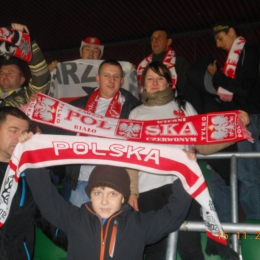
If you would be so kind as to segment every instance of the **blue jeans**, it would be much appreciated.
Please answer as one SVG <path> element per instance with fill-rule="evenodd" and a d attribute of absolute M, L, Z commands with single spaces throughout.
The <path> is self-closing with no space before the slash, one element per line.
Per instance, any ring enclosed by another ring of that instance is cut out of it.
<path fill-rule="evenodd" d="M 85 191 L 85 189 L 88 183 L 88 181 L 78 181 L 76 189 L 71 191 L 70 199 L 69 201 L 74 205 L 78 207 L 79 207 L 83 204 L 89 201 L 91 201 L 90 200 Z"/>
<path fill-rule="evenodd" d="M 239 188 L 239 201 L 246 215 L 246 219 L 260 219 L 260 158 L 238 158 L 238 179 L 240 183 Z M 225 181 L 221 178 L 219 174 L 212 169 L 210 179 L 211 186 L 214 197 L 214 204 L 220 220 L 222 222 L 231 222 L 231 203 L 230 186 L 226 186 Z M 251 133 L 255 143 L 251 143 L 247 140 L 243 141 L 237 143 L 239 153 L 240 152 L 260 152 L 260 142 L 259 138 L 260 134 L 260 114 L 250 114 L 249 117 L 251 122 L 247 128 Z"/>

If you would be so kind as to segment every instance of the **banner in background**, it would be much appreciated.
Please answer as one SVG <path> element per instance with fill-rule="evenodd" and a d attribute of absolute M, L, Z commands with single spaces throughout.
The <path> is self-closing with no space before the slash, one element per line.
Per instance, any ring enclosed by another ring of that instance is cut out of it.
<path fill-rule="evenodd" d="M 98 84 L 95 78 L 98 73 L 98 69 L 100 64 L 104 60 L 81 59 L 71 61 L 58 63 L 57 68 L 52 72 L 51 85 L 49 95 L 57 99 L 59 99 L 65 102 L 69 102 L 77 98 L 88 95 L 84 90 L 84 87 L 90 87 L 97 88 Z M 119 61 L 122 67 L 125 74 L 124 79 L 124 83 L 122 87 L 127 90 L 132 94 L 139 99 L 138 93 L 138 89 L 137 74 L 135 69 L 132 69 L 132 64 L 128 62 L 123 62 Z"/>

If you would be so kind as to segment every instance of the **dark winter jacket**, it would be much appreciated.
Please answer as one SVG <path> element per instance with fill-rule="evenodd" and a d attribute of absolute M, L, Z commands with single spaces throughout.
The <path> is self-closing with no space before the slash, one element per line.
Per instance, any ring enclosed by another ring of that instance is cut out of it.
<path fill-rule="evenodd" d="M 259 55 L 259 44 L 254 42 L 247 42 L 245 45 L 239 58 L 236 70 L 236 78 L 234 79 L 229 78 L 224 74 L 220 72 L 216 72 L 212 78 L 209 75 L 206 71 L 209 64 L 213 63 L 214 59 L 212 56 L 208 56 L 200 58 L 193 64 L 191 66 L 187 73 L 188 82 L 186 91 L 183 93 L 187 101 L 189 101 L 199 113 L 206 113 L 218 111 L 234 110 L 235 109 L 243 110 L 249 113 L 260 113 L 260 103 L 259 101 L 260 97 L 259 64 L 260 60 Z M 223 177 L 228 185 L 230 181 L 230 159 L 223 159 L 215 160 L 207 160 L 211 167 Z M 234 93 L 232 102 L 222 102 L 216 93 L 219 86 L 220 86 Z M 220 152 L 237 152 L 237 145 L 233 144 Z"/>
<path fill-rule="evenodd" d="M 231 102 L 222 102 L 223 110 L 232 110 L 236 109 L 243 110 L 250 114 L 260 114 L 260 101 L 259 103 L 260 95 L 259 68 L 260 57 L 259 44 L 256 42 L 246 42 L 242 51 L 240 55 L 235 73 L 236 78 L 232 79 L 228 77 L 224 74 L 218 71 L 214 75 L 212 78 L 213 85 L 216 90 L 220 86 L 229 91 L 233 93 L 233 98 Z"/>
<path fill-rule="evenodd" d="M 30 189 L 26 181 L 25 176 L 19 178 L 18 187 L 13 199 L 9 215 L 4 225 L 0 229 L 0 260 L 30 260 L 33 256 L 35 236 L 35 226 L 41 229 L 45 235 L 53 241 L 57 245 L 63 247 L 66 251 L 67 245 L 67 240 L 66 236 L 63 232 L 58 230 L 44 219 L 38 209 L 35 203 Z M 2 184 L 8 163 L 0 162 L 0 186 Z M 4 188 L 9 188 L 6 184 Z"/>
<path fill-rule="evenodd" d="M 8 217 L 5 223 L 1 229 L 0 227 L 0 260 L 11 260 L 15 259 L 24 260 L 28 260 L 27 251 L 31 258 L 33 254 L 34 242 L 34 217 L 36 206 L 29 188 L 26 182 L 25 177 L 21 177 L 19 180 L 17 192 L 14 196 L 11 206 L 10 212 Z M 8 163 L 0 162 L 0 185 L 2 185 L 3 180 Z M 24 190 L 24 197 L 22 195 Z"/>
<path fill-rule="evenodd" d="M 260 78 L 259 69 L 260 59 L 259 55 L 260 53 L 259 44 L 254 42 L 247 42 L 244 47 L 239 58 L 235 73 L 236 77 L 235 79 L 231 79 L 221 72 L 217 71 L 212 78 L 206 76 L 207 66 L 214 61 L 214 57 L 210 56 L 203 57 L 197 60 L 190 68 L 187 73 L 187 77 L 189 82 L 187 91 L 183 94 L 186 98 L 194 107 L 198 113 L 206 113 L 210 112 L 232 110 L 236 109 L 243 110 L 251 114 L 260 113 L 260 105 L 259 101 L 260 97 Z M 219 86 L 220 86 L 234 93 L 232 102 L 225 102 L 219 99 L 216 93 Z"/>
<path fill-rule="evenodd" d="M 108 259 L 121 260 L 123 259 L 132 260 L 142 259 L 144 247 L 145 245 L 154 243 L 169 233 L 178 230 L 186 216 L 191 202 L 191 197 L 185 192 L 179 179 L 173 183 L 173 193 L 169 199 L 169 204 L 158 211 L 154 211 L 147 213 L 143 213 L 136 211 L 127 203 L 123 204 L 120 210 L 112 215 L 103 225 L 99 217 L 92 209 L 91 202 L 84 204 L 79 208 L 66 201 L 58 194 L 57 190 L 51 183 L 49 176 L 44 169 L 28 169 L 26 172 L 26 178 L 33 194 L 35 200 L 45 218 L 66 233 L 68 238 L 68 260 L 81 260 L 85 259 L 98 260 Z"/>
<path fill-rule="evenodd" d="M 51 77 L 47 64 L 41 51 L 37 43 L 34 40 L 32 43 L 32 53 L 33 55 L 31 61 L 27 62 L 30 69 L 31 77 L 29 82 L 27 86 L 22 87 L 19 91 L 13 93 L 8 96 L 1 102 L 0 101 L 0 106 L 11 106 L 20 107 L 28 103 L 30 96 L 34 93 L 39 93 L 37 92 L 45 93 L 49 90 Z"/>

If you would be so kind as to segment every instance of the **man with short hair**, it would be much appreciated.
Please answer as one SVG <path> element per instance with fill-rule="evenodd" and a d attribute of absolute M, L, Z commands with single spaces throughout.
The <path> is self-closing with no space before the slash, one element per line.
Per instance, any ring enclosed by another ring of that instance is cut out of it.
<path fill-rule="evenodd" d="M 126 90 L 121 88 L 124 80 L 124 73 L 122 67 L 118 61 L 111 59 L 109 59 L 102 62 L 99 67 L 98 72 L 96 76 L 96 80 L 99 84 L 99 88 L 86 87 L 85 90 L 88 95 L 72 101 L 70 104 L 74 106 L 102 116 L 127 119 L 131 110 L 142 103 L 130 93 Z M 73 165 L 71 166 L 67 166 L 67 173 L 71 180 L 71 186 L 72 190 L 70 200 L 73 204 L 79 207 L 89 200 L 85 192 L 85 188 L 88 182 L 89 176 L 95 165 Z M 41 129 L 43 133 L 52 134 L 65 134 L 74 135 L 74 133 L 55 128 L 51 128 L 42 124 Z M 132 190 L 135 194 L 138 192 Z"/>
<path fill-rule="evenodd" d="M 159 28 L 154 30 L 151 37 L 151 43 L 152 53 L 148 56 L 142 61 L 140 63 L 137 68 L 137 76 L 139 83 L 139 92 L 141 93 L 143 89 L 143 86 L 141 86 L 141 76 L 143 71 L 147 64 L 153 61 L 160 61 L 164 63 L 168 68 L 171 72 L 172 76 L 172 88 L 176 87 L 179 92 L 183 92 L 185 87 L 186 81 L 186 72 L 190 65 L 188 61 L 183 57 L 176 55 L 175 51 L 171 48 L 172 40 L 171 35 L 169 31 L 163 28 Z"/>
<path fill-rule="evenodd" d="M 0 259 L 4 260 L 17 259 L 26 260 L 28 259 L 28 255 L 32 257 L 34 245 L 34 217 L 35 207 L 31 193 L 25 181 L 25 178 L 22 174 L 22 178 L 19 180 L 18 189 L 13 200 L 10 211 L 10 214 L 3 227 L 0 228 Z M 6 170 L 13 151 L 18 141 L 18 137 L 24 133 L 29 131 L 30 123 L 30 119 L 21 111 L 17 108 L 13 107 L 1 107 L 0 110 L 0 185 L 2 185 Z M 4 188 L 8 189 L 8 183 L 6 183 Z M 22 194 L 24 192 L 25 196 L 22 200 Z"/>
<path fill-rule="evenodd" d="M 54 243 L 65 248 L 67 247 L 66 235 L 59 231 L 45 220 L 42 217 L 35 204 L 30 190 L 25 179 L 25 175 L 23 172 L 19 180 L 17 190 L 13 198 L 9 215 L 4 225 L 0 227 L 0 260 L 10 260 L 14 259 L 25 260 L 32 259 L 34 250 L 35 232 L 35 225 L 41 229 Z M 18 108 L 10 106 L 3 107 L 0 107 L 0 188 L 3 184 L 4 176 L 13 152 L 18 142 L 19 137 L 30 130 L 30 119 Z M 14 180 L 12 179 L 8 179 L 8 183 L 4 183 L 6 197 L 2 198 L 4 202 L 9 199 L 10 192 L 9 187 Z M 1 212 L 3 215 L 5 212 Z"/>
<path fill-rule="evenodd" d="M 8 60 L 5 60 L 1 66 L 0 71 L 0 88 L 1 102 L 0 106 L 14 106 L 18 107 L 22 106 L 27 103 L 30 97 L 33 93 L 40 92 L 44 93 L 47 92 L 50 86 L 50 73 L 47 66 L 46 62 L 41 51 L 39 47 L 34 40 L 32 43 L 32 59 L 28 63 L 30 70 L 32 76 L 29 82 L 28 86 L 23 86 L 25 82 L 25 74 L 22 66 L 19 59 L 12 57 Z M 17 30 L 22 32 L 25 30 L 29 34 L 27 26 L 19 24 L 12 23 L 12 29 Z"/>
<path fill-rule="evenodd" d="M 255 143 L 250 143 L 248 140 L 237 142 L 238 152 L 260 152 L 260 105 L 259 101 L 260 97 L 260 87 L 259 64 L 260 59 L 259 48 L 259 43 L 247 40 L 239 35 L 238 26 L 234 20 L 222 20 L 213 27 L 212 35 L 216 43 L 217 47 L 222 49 L 228 53 L 223 71 L 218 70 L 216 60 L 212 64 L 208 65 L 207 70 L 212 77 L 212 84 L 215 89 L 219 99 L 219 107 L 223 110 L 244 110 L 249 114 L 250 122 L 247 129 L 252 133 L 252 137 Z M 238 158 L 238 180 L 240 181 L 239 192 L 239 200 L 246 215 L 247 219 L 260 219 L 260 158 Z M 211 176 L 211 184 L 214 197 L 214 201 L 220 220 L 226 222 L 231 222 L 231 210 L 230 187 L 225 185 L 224 181 L 215 171 Z"/>

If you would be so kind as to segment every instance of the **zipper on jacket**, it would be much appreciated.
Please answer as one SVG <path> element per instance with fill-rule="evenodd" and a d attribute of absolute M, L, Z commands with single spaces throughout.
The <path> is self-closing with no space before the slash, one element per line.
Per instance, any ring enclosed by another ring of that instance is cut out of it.
<path fill-rule="evenodd" d="M 114 252 L 116 241 L 117 231 L 118 221 L 116 220 L 114 220 L 114 224 L 113 224 L 111 236 L 109 250 L 109 254 L 111 258 L 113 258 Z"/>
<path fill-rule="evenodd" d="M 101 242 L 100 255 L 100 260 L 103 260 L 104 259 L 105 249 L 105 242 L 104 231 L 104 227 L 102 222 L 99 216 L 98 218 L 100 222 L 101 230 L 100 238 Z"/>
<path fill-rule="evenodd" d="M 111 220 L 112 220 L 117 216 L 123 212 L 123 210 L 121 210 L 114 215 L 109 218 L 107 222 L 106 227 L 105 234 L 104 231 L 104 227 L 102 222 L 99 216 L 85 204 L 85 207 L 93 214 L 98 218 L 100 223 L 101 229 L 100 239 L 101 243 L 100 254 L 100 260 L 104 260 L 105 258 L 105 251 L 106 241 L 110 224 Z M 116 225 L 115 234 L 115 239 L 116 237 L 118 223 L 115 219 L 114 225 L 117 223 Z M 112 240 L 113 231 L 114 227 L 113 225 L 111 237 Z M 113 253 L 114 255 L 114 251 L 115 243 L 114 241 Z M 109 252 L 110 254 L 110 251 Z"/>
<path fill-rule="evenodd" d="M 25 173 L 23 173 L 20 175 L 22 182 L 22 192 L 19 206 L 22 207 L 24 204 L 26 193 L 26 186 Z"/>
<path fill-rule="evenodd" d="M 25 243 L 23 243 L 26 254 L 28 260 L 31 260 L 31 258 L 28 250 L 26 241 L 23 242 Z"/>

